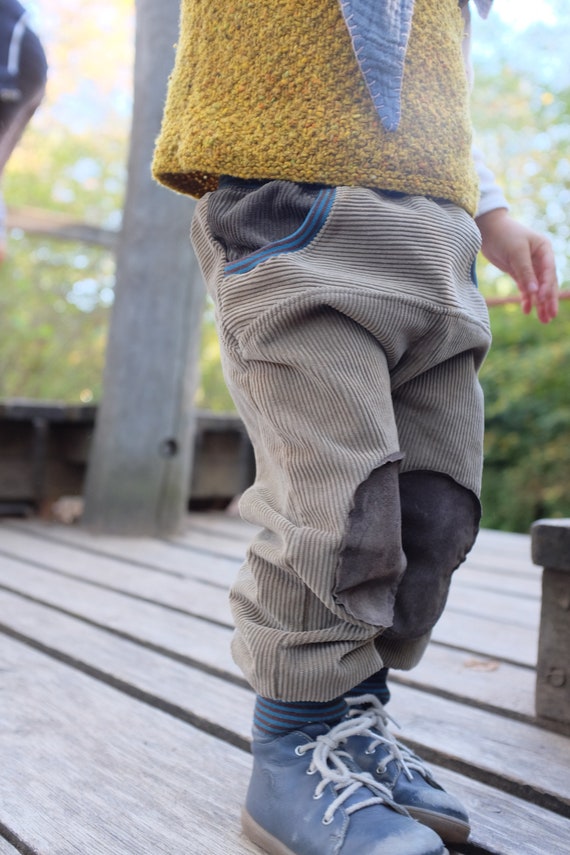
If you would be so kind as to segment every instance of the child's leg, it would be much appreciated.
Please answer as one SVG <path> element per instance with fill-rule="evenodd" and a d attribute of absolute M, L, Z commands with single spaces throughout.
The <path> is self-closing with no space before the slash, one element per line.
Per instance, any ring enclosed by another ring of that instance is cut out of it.
<path fill-rule="evenodd" d="M 402 544 L 398 460 L 405 454 L 404 466 L 441 473 L 466 488 L 472 533 L 475 512 L 470 495 L 477 490 L 480 473 L 480 424 L 471 415 L 480 409 L 480 391 L 473 377 L 489 341 L 484 303 L 471 282 L 471 267 L 480 242 L 473 220 L 457 208 L 416 197 L 386 197 L 358 187 L 320 193 L 300 230 L 229 265 L 222 245 L 212 238 L 207 219 L 207 201 L 199 205 L 193 233 L 209 289 L 216 302 L 226 378 L 256 449 L 257 482 L 243 497 L 241 508 L 246 517 L 264 528 L 254 542 L 231 597 L 238 629 L 233 652 L 253 686 L 263 696 L 287 700 L 324 701 L 337 697 L 383 666 L 411 668 L 424 652 L 437 603 L 391 640 L 386 632 L 394 621 L 394 599 L 406 565 Z M 468 365 L 468 383 L 459 371 L 457 384 L 441 385 L 439 365 Z M 446 415 L 464 410 L 466 415 L 453 423 L 462 429 L 451 437 Z M 463 552 L 471 543 L 460 543 L 455 552 Z"/>

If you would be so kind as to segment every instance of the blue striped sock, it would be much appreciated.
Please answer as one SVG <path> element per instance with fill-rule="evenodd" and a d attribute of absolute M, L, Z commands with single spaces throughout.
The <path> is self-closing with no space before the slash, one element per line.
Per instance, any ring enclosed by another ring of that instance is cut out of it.
<path fill-rule="evenodd" d="M 387 685 L 388 668 L 384 668 L 362 682 L 348 693 L 348 696 L 355 697 L 366 694 L 374 694 L 382 704 L 386 705 L 390 699 L 390 691 Z"/>
<path fill-rule="evenodd" d="M 347 712 L 347 706 L 345 700 L 341 697 L 328 702 L 321 703 L 305 702 L 283 702 L 265 698 L 257 695 L 254 713 L 254 729 L 264 735 L 278 736 L 296 730 L 303 729 L 307 724 L 321 723 L 333 726 L 339 722 Z"/>

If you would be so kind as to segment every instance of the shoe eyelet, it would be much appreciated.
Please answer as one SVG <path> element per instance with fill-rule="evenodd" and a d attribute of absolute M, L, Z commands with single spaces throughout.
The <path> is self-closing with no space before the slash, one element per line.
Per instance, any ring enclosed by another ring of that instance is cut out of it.
<path fill-rule="evenodd" d="M 304 756 L 305 752 L 304 750 L 304 746 L 300 745 L 295 747 L 294 752 L 296 756 L 300 757 Z"/>
<path fill-rule="evenodd" d="M 322 790 L 321 792 L 315 791 L 313 795 L 313 799 L 316 800 L 320 800 L 322 797 L 324 793 Z"/>
<path fill-rule="evenodd" d="M 323 825 L 327 826 L 333 822 L 333 818 L 327 818 L 325 815 L 321 821 Z"/>
<path fill-rule="evenodd" d="M 316 768 L 309 766 L 307 770 L 306 769 L 306 774 L 311 776 L 315 774 L 316 774 L 317 770 Z"/>
<path fill-rule="evenodd" d="M 372 755 L 375 753 L 375 749 L 366 749 L 364 753 L 366 755 Z"/>

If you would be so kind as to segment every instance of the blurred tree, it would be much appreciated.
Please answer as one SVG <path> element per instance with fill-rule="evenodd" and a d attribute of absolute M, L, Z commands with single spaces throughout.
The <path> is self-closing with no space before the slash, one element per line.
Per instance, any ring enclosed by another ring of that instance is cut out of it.
<path fill-rule="evenodd" d="M 494 15 L 481 27 L 476 54 L 476 84 L 473 96 L 473 115 L 479 145 L 507 194 L 514 216 L 550 235 L 554 246 L 561 285 L 569 288 L 570 258 L 567 247 L 570 228 L 567 215 L 570 199 L 570 70 L 559 48 L 570 34 L 570 7 L 556 0 L 557 27 L 538 24 L 513 36 L 512 30 Z M 566 302 L 561 305 L 560 317 L 546 328 L 533 317 L 524 317 L 516 305 L 494 307 L 490 312 L 494 343 L 481 374 L 486 400 L 486 452 L 483 485 L 484 526 L 526 532 L 534 519 L 543 516 L 570 516 L 570 391 L 566 367 L 570 353 L 570 305 Z M 517 293 L 512 280 L 480 257 L 478 265 L 479 284 L 485 294 L 504 296 Z"/>
<path fill-rule="evenodd" d="M 59 0 L 50 5 L 50 13 L 37 22 L 48 55 L 49 73 L 46 97 L 10 160 L 3 184 L 7 204 L 57 211 L 98 226 L 117 229 L 121 224 L 124 193 L 132 82 L 133 40 L 133 0 L 98 0 L 96 7 L 85 0 Z M 10 233 L 7 261 L 0 269 L 0 397 L 44 397 L 70 402 L 88 401 L 100 395 L 110 305 L 113 300 L 115 262 L 112 253 L 95 247 L 24 235 L 18 228 Z"/>
<path fill-rule="evenodd" d="M 567 367 L 570 361 L 570 301 L 563 301 L 558 320 L 547 327 L 540 326 L 534 319 L 523 316 L 517 305 L 500 306 L 490 310 L 494 344 L 481 374 L 486 400 L 486 450 L 482 499 L 484 511 L 483 523 L 486 527 L 526 532 L 533 520 L 542 517 L 570 517 L 570 397 Z"/>

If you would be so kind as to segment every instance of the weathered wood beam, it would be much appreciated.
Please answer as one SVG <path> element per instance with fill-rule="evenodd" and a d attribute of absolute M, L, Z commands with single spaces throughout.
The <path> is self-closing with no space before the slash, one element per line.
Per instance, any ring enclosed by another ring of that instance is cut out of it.
<path fill-rule="evenodd" d="M 193 203 L 155 184 L 150 174 L 154 142 L 159 132 L 168 76 L 173 64 L 173 46 L 178 36 L 179 0 L 137 0 L 134 103 L 124 220 L 117 255 L 116 299 L 112 311 L 102 398 L 88 470 L 84 524 L 93 530 L 124 535 L 164 534 L 177 530 L 185 515 L 193 442 L 193 396 L 197 372 L 200 329 L 203 306 L 203 285 L 188 237 Z"/>
<path fill-rule="evenodd" d="M 532 558 L 535 564 L 543 567 L 543 580 L 536 691 L 536 710 L 538 716 L 570 725 L 570 519 L 556 520 L 540 520 L 534 523 L 531 529 L 532 543 Z"/>
<path fill-rule="evenodd" d="M 27 233 L 62 240 L 79 242 L 102 247 L 112 251 L 116 251 L 119 237 L 119 231 L 107 229 L 76 221 L 64 214 L 58 212 L 30 207 L 17 207 L 9 206 L 7 212 L 7 229 L 17 228 Z"/>

